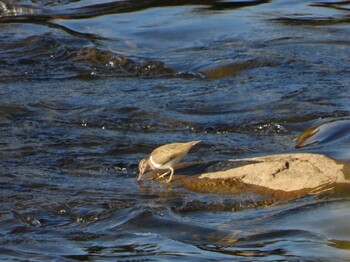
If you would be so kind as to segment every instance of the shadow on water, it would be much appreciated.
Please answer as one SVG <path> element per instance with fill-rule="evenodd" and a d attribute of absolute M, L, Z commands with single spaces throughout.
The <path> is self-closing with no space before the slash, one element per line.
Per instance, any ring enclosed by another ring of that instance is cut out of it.
<path fill-rule="evenodd" d="M 0 6 L 2 15 L 0 17 L 0 22 L 6 23 L 7 22 L 20 22 L 31 23 L 46 21 L 53 19 L 84 19 L 104 15 L 136 12 L 151 8 L 186 6 L 205 6 L 204 9 L 213 10 L 221 10 L 243 8 L 243 7 L 252 6 L 269 3 L 270 1 L 266 0 L 246 1 L 225 1 L 225 2 L 214 0 L 195 0 L 189 1 L 179 0 L 167 2 L 156 0 L 144 0 L 142 1 L 120 1 L 84 6 L 72 9 L 67 9 L 63 11 L 48 10 L 36 8 L 35 7 L 15 5 L 2 3 Z"/>
<path fill-rule="evenodd" d="M 332 2 L 314 2 L 309 5 L 313 7 L 318 7 L 327 8 L 331 10 L 343 11 L 337 14 L 326 16 L 314 16 L 306 14 L 297 14 L 287 17 L 280 17 L 272 20 L 283 23 L 287 25 L 292 25 L 323 26 L 327 26 L 341 24 L 346 24 L 350 22 L 350 12 L 349 14 L 350 8 L 344 7 L 349 5 L 348 1 L 336 1 Z"/>
<path fill-rule="evenodd" d="M 0 2 L 0 23 L 21 23 L 25 24 L 32 23 L 52 29 L 61 30 L 71 36 L 60 38 L 50 32 L 25 38 L 9 43 L 7 38 L 0 39 L 0 43 L 7 52 L 6 56 L 2 57 L 4 67 L 0 71 L 2 81 L 14 81 L 22 78 L 36 80 L 81 78 L 85 79 L 103 77 L 122 77 L 139 76 L 143 77 L 166 76 L 186 78 L 219 78 L 232 75 L 244 70 L 266 66 L 273 66 L 279 63 L 273 60 L 256 59 L 248 61 L 233 62 L 207 66 L 199 66 L 197 72 L 189 71 L 178 71 L 155 59 L 148 58 L 144 59 L 130 58 L 102 47 L 99 41 L 108 41 L 113 39 L 92 33 L 81 32 L 60 24 L 55 21 L 85 19 L 112 14 L 130 13 L 148 9 L 161 7 L 192 6 L 203 6 L 207 9 L 220 10 L 240 8 L 268 3 L 270 1 L 252 1 L 232 2 L 210 1 L 177 1 L 169 3 L 162 1 L 120 1 L 86 6 L 56 11 L 39 7 Z M 9 74 L 11 68 L 14 64 L 23 66 L 22 70 L 13 75 Z M 93 46 L 86 47 L 92 42 Z"/>

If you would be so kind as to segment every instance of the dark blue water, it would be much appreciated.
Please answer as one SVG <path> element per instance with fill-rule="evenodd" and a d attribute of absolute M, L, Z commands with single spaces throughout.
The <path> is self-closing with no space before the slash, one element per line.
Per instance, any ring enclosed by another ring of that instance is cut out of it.
<path fill-rule="evenodd" d="M 182 188 L 175 183 L 169 185 L 152 181 L 136 182 L 138 161 L 159 145 L 176 141 L 203 140 L 187 157 L 187 161 L 225 160 L 233 158 L 289 152 L 321 152 L 342 161 L 349 161 L 350 140 L 346 126 L 338 125 L 321 137 L 320 143 L 296 150 L 293 139 L 305 129 L 319 124 L 350 119 L 349 59 L 350 55 L 349 4 L 306 1 L 105 1 L 68 1 L 0 1 L 0 244 L 0 260 L 59 261 L 89 260 L 201 261 L 253 261 L 299 260 L 349 261 L 350 233 L 348 223 L 350 217 L 348 188 L 324 196 L 312 195 L 285 201 L 243 192 L 235 195 L 197 193 Z"/>

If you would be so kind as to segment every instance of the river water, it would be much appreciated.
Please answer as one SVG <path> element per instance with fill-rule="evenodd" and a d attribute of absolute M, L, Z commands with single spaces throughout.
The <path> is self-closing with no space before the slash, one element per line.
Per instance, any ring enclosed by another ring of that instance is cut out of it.
<path fill-rule="evenodd" d="M 0 260 L 56 261 L 142 261 L 287 261 L 350 261 L 350 200 L 348 191 L 330 193 L 325 196 L 312 195 L 267 205 L 257 204 L 262 197 L 249 193 L 233 195 L 195 193 L 172 184 L 144 181 L 136 182 L 138 161 L 159 145 L 176 141 L 203 140 L 187 157 L 187 161 L 207 161 L 289 152 L 321 152 L 342 161 L 349 161 L 350 138 L 344 126 L 341 138 L 296 150 L 293 139 L 305 129 L 328 121 L 347 120 L 350 116 L 350 59 L 350 4 L 343 2 L 298 0 L 288 1 L 163 1 L 153 0 L 97 1 L 1 0 L 0 5 L 0 201 Z"/>

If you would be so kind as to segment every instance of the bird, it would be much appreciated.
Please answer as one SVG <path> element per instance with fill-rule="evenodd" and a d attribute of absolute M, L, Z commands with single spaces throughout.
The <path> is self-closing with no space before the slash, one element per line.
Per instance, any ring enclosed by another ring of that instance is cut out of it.
<path fill-rule="evenodd" d="M 189 151 L 193 146 L 201 142 L 202 141 L 191 141 L 189 142 L 182 142 L 166 144 L 159 147 L 153 150 L 148 158 L 145 158 L 140 161 L 138 166 L 139 172 L 138 179 L 136 180 L 140 181 L 145 172 L 152 170 L 167 170 L 164 174 L 159 175 L 157 179 L 164 177 L 170 172 L 170 176 L 166 183 L 170 182 L 174 173 L 174 169 L 176 166 Z"/>

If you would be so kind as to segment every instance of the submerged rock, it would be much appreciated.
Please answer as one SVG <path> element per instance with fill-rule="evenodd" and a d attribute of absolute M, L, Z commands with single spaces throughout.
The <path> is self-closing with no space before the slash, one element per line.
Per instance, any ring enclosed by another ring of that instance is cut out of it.
<path fill-rule="evenodd" d="M 311 145 L 316 144 L 323 144 L 344 139 L 349 139 L 350 135 L 350 119 L 345 119 L 347 120 L 342 120 L 332 121 L 320 124 L 316 126 L 309 128 L 303 132 L 295 139 L 296 143 L 296 148 L 300 148 Z"/>
<path fill-rule="evenodd" d="M 331 188 L 336 184 L 346 184 L 350 185 L 350 169 L 347 164 L 339 162 L 321 154 L 315 154 L 303 153 L 301 154 L 284 154 L 233 160 L 222 162 L 218 162 L 195 164 L 176 171 L 174 176 L 173 181 L 191 190 L 210 193 L 242 193 L 248 191 L 252 191 L 260 193 L 290 195 L 296 195 L 326 191 Z M 148 178 L 156 177 L 156 173 L 149 173 Z"/>
<path fill-rule="evenodd" d="M 209 78 L 217 79 L 234 75 L 246 70 L 262 67 L 268 67 L 277 66 L 279 62 L 271 60 L 255 59 L 254 60 L 230 62 L 214 64 L 201 68 L 200 70 L 202 74 Z"/>
<path fill-rule="evenodd" d="M 80 68 L 86 71 L 95 73 L 98 75 L 104 75 L 108 73 L 112 76 L 139 76 L 143 77 L 162 76 L 174 76 L 176 73 L 176 71 L 159 61 L 155 61 L 151 60 L 142 62 L 130 59 L 121 54 L 112 52 L 107 50 L 103 50 L 93 47 L 88 46 L 78 50 L 72 60 L 75 64 L 75 67 Z"/>

